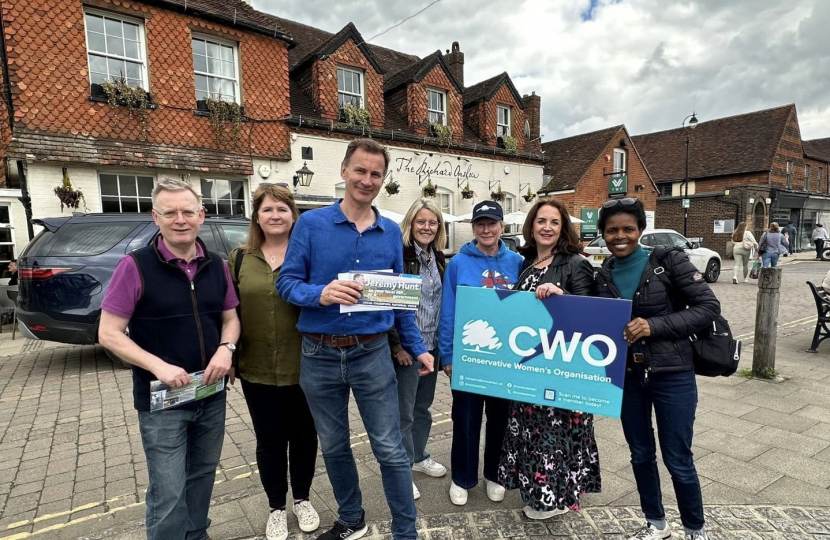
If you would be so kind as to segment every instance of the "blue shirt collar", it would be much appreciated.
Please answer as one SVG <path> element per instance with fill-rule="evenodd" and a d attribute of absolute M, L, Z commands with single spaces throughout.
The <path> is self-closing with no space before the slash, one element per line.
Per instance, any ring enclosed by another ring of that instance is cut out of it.
<path fill-rule="evenodd" d="M 338 199 L 332 206 L 333 216 L 333 220 L 335 224 L 348 223 L 352 223 L 342 211 L 340 205 L 343 199 Z M 376 207 L 373 204 L 372 208 L 375 214 L 375 223 L 366 230 L 376 227 L 381 228 L 381 231 L 385 231 L 386 228 L 384 222 L 385 218 L 380 215 Z"/>

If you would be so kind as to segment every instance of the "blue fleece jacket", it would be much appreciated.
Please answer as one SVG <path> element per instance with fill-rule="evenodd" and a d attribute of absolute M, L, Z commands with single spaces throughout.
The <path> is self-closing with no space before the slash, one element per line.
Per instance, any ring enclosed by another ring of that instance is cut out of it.
<path fill-rule="evenodd" d="M 499 251 L 493 256 L 487 255 L 478 249 L 475 240 L 462 245 L 459 253 L 450 259 L 445 272 L 438 338 L 438 346 L 441 356 L 442 365 L 452 365 L 454 322 L 455 318 L 456 290 L 458 286 L 510 289 L 514 287 L 519 276 L 523 258 L 515 252 L 508 250 L 504 243 L 500 241 Z"/>

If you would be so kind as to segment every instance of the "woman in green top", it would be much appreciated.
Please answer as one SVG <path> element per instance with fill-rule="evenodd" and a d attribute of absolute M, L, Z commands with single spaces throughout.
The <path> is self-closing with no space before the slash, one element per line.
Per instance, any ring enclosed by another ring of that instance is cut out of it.
<path fill-rule="evenodd" d="M 266 540 L 285 540 L 288 535 L 286 508 L 289 462 L 292 493 L 294 499 L 293 510 L 302 531 L 311 532 L 319 527 L 319 517 L 309 501 L 318 445 L 315 427 L 305 396 L 299 385 L 301 336 L 296 327 L 300 309 L 283 301 L 276 291 L 275 284 L 282 266 L 292 227 L 299 215 L 292 193 L 286 187 L 263 183 L 253 194 L 253 211 L 246 245 L 232 251 L 229 260 L 233 280 L 238 289 L 243 330 L 240 338 L 237 368 L 257 439 L 256 455 L 262 483 L 269 501 L 271 512 L 266 527 Z"/>

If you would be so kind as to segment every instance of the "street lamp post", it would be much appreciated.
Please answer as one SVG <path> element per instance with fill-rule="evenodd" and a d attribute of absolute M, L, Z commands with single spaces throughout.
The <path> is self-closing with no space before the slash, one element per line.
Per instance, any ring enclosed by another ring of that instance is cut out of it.
<path fill-rule="evenodd" d="M 686 155 L 684 185 L 684 192 L 683 196 L 684 200 L 688 200 L 689 167 L 690 132 L 695 129 L 698 123 L 695 112 L 683 119 L 682 126 L 685 133 Z M 688 214 L 688 205 L 684 209 L 684 220 L 683 233 L 684 237 L 687 237 Z"/>

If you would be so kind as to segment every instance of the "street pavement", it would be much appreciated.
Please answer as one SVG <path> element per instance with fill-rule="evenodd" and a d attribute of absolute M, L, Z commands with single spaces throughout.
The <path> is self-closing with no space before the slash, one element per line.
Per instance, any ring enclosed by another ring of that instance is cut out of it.
<path fill-rule="evenodd" d="M 0 339 L 0 391 L 0 540 L 45 539 L 98 539 L 137 540 L 143 538 L 144 495 L 148 480 L 132 399 L 130 371 L 114 365 L 99 346 L 70 346 L 12 338 L 7 325 Z M 830 342 L 821 346 L 818 354 L 807 353 L 815 323 L 815 305 L 804 281 L 820 282 L 830 265 L 803 255 L 784 259 L 776 361 L 779 378 L 770 382 L 737 375 L 727 378 L 698 378 L 699 398 L 694 447 L 711 539 L 830 540 L 830 349 Z M 471 490 L 468 505 L 455 508 L 447 496 L 450 479 L 413 475 L 422 495 L 417 502 L 421 538 L 435 540 L 516 538 L 623 539 L 640 524 L 638 501 L 626 446 L 618 420 L 598 416 L 596 423 L 602 473 L 602 493 L 583 496 L 583 510 L 538 523 L 523 517 L 518 492 L 509 492 L 501 504 L 488 501 L 482 485 Z M 269 509 L 259 481 L 255 452 L 255 437 L 239 385 L 230 391 L 225 443 L 213 493 L 211 537 L 215 540 L 262 538 Z M 352 444 L 360 477 L 371 540 L 389 538 L 389 518 L 378 467 L 372 454 L 355 406 L 350 407 Z M 751 368 L 757 287 L 754 283 L 733 285 L 728 267 L 713 288 L 736 335 L 745 340 L 741 368 Z M 436 460 L 448 466 L 451 440 L 451 396 L 446 378 L 440 374 L 433 411 L 434 425 L 428 448 Z M 294 539 L 315 538 L 335 521 L 337 511 L 322 459 L 319 455 L 311 499 L 321 516 L 321 530 L 307 536 L 299 532 L 295 517 L 289 511 L 289 528 Z M 676 537 L 682 534 L 669 476 L 661 463 L 663 493 Z"/>

